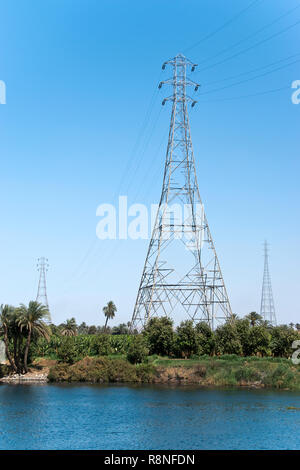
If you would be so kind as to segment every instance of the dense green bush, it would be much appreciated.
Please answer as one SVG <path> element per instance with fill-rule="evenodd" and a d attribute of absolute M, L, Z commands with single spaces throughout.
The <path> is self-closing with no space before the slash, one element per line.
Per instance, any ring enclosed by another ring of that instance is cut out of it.
<path fill-rule="evenodd" d="M 102 334 L 100 335 L 91 336 L 91 340 L 89 349 L 84 351 L 86 352 L 84 353 L 89 353 L 89 355 L 96 356 L 105 356 L 113 353 L 113 349 L 111 345 L 110 336 L 105 334 Z"/>
<path fill-rule="evenodd" d="M 147 346 L 145 338 L 141 335 L 136 335 L 130 345 L 128 349 L 127 355 L 127 359 L 130 363 L 135 364 L 141 363 L 145 361 L 145 360 L 149 354 L 149 350 Z"/>
<path fill-rule="evenodd" d="M 198 322 L 195 327 L 197 335 L 198 347 L 198 353 L 201 355 L 210 355 L 214 353 L 215 349 L 215 338 L 213 332 L 210 327 L 206 322 Z"/>
<path fill-rule="evenodd" d="M 268 386 L 278 388 L 289 388 L 296 385 L 295 382 L 295 375 L 291 369 L 290 370 L 289 364 L 279 364 L 275 369 L 267 371 L 264 378 L 264 383 Z"/>
<path fill-rule="evenodd" d="M 57 350 L 57 357 L 59 362 L 67 363 L 68 364 L 72 364 L 79 360 L 80 356 L 79 357 L 78 351 L 72 337 L 64 337 L 60 345 Z"/>
<path fill-rule="evenodd" d="M 118 359 L 109 359 L 105 357 L 87 357 L 72 365 L 64 363 L 58 364 L 50 369 L 48 379 L 52 382 L 56 381 L 79 382 L 105 383 L 114 382 L 151 382 L 156 369 L 151 365 L 147 365 L 141 364 L 136 366 L 131 364 L 127 361 Z"/>
<path fill-rule="evenodd" d="M 213 332 L 205 322 L 201 322 L 194 326 L 191 321 L 182 322 L 174 332 L 173 321 L 166 317 L 151 318 L 142 335 L 114 334 L 106 334 L 100 333 L 93 335 L 87 335 L 81 334 L 67 338 L 53 333 L 48 343 L 44 338 L 33 338 L 29 357 L 31 362 L 38 357 L 45 357 L 71 363 L 73 361 L 88 356 L 127 356 L 131 361 L 136 363 L 144 361 L 146 348 L 151 356 L 155 355 L 171 357 L 184 358 L 215 355 L 229 355 L 233 354 L 237 357 L 271 356 L 275 357 L 290 358 L 293 352 L 291 347 L 294 340 L 300 339 L 299 333 L 290 326 L 283 325 L 275 327 L 271 327 L 260 320 L 250 322 L 248 318 L 231 320 L 219 327 Z M 135 339 L 144 337 L 143 347 L 141 339 Z"/>
<path fill-rule="evenodd" d="M 242 355 L 242 347 L 238 332 L 234 324 L 234 323 L 227 322 L 223 325 L 217 328 L 215 333 L 216 343 L 216 349 L 219 354 L 233 354 Z"/>
<path fill-rule="evenodd" d="M 174 337 L 173 322 L 170 318 L 166 317 L 156 318 L 158 317 L 150 319 L 147 326 L 144 331 L 144 334 L 150 350 L 150 354 L 156 354 L 164 356 L 170 356 L 174 348 Z"/>
<path fill-rule="evenodd" d="M 126 354 L 131 343 L 134 338 L 134 335 L 124 334 L 114 334 L 110 336 L 110 342 L 113 354 Z"/>
<path fill-rule="evenodd" d="M 281 325 L 271 329 L 271 339 L 270 344 L 271 350 L 274 356 L 289 357 L 292 355 L 293 351 L 291 346 L 294 340 L 300 339 L 299 333 L 294 330 L 290 327 L 286 325 Z"/>
<path fill-rule="evenodd" d="M 97 335 L 78 335 L 69 337 L 73 343 L 78 357 L 101 355 L 122 354 L 126 354 L 133 337 L 134 336 L 125 335 L 95 334 Z M 55 359 L 58 358 L 58 352 L 66 337 L 53 334 L 51 337 L 49 342 L 42 338 L 33 341 L 30 353 L 30 357 L 32 361 L 38 357 L 47 357 Z"/>
<path fill-rule="evenodd" d="M 186 321 L 181 323 L 177 329 L 177 333 L 176 340 L 174 348 L 177 356 L 181 357 L 185 357 L 189 358 L 193 354 L 197 354 L 199 350 L 199 345 L 197 332 L 193 325 L 193 323 L 190 319 Z"/>
<path fill-rule="evenodd" d="M 248 346 L 247 355 L 260 354 L 261 356 L 265 356 L 270 354 L 270 346 L 271 336 L 267 329 L 262 326 L 253 326 L 250 330 L 248 338 Z"/>

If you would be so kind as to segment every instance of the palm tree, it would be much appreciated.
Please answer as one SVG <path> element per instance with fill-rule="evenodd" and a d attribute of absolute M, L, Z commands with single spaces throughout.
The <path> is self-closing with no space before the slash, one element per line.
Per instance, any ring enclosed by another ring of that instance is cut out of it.
<path fill-rule="evenodd" d="M 27 331 L 27 338 L 24 353 L 24 369 L 26 374 L 28 371 L 28 366 L 27 364 L 30 345 L 33 334 L 40 336 L 44 338 L 48 341 L 50 337 L 51 332 L 49 326 L 42 320 L 50 320 L 50 315 L 47 307 L 35 301 L 30 301 L 28 307 L 23 304 L 17 309 L 18 317 L 18 323 L 21 332 L 23 331 Z"/>
<path fill-rule="evenodd" d="M 5 349 L 6 356 L 13 370 L 17 373 L 17 366 L 9 350 L 9 339 L 10 334 L 9 333 L 14 326 L 15 317 L 14 314 L 14 307 L 7 305 L 0 305 L 0 330 L 4 337 Z"/>
<path fill-rule="evenodd" d="M 72 319 L 67 319 L 65 323 L 64 323 L 60 326 L 61 334 L 64 336 L 76 336 L 77 334 L 77 326 L 76 321 L 74 317 L 70 318 Z"/>
<path fill-rule="evenodd" d="M 106 332 L 108 320 L 114 318 L 116 313 L 117 309 L 113 301 L 109 301 L 105 307 L 103 307 L 103 311 L 106 318 L 106 320 L 104 330 Z"/>
<path fill-rule="evenodd" d="M 250 322 L 251 326 L 253 327 L 258 323 L 262 321 L 262 316 L 260 315 L 256 312 L 251 312 L 251 313 L 246 316 L 246 317 Z"/>

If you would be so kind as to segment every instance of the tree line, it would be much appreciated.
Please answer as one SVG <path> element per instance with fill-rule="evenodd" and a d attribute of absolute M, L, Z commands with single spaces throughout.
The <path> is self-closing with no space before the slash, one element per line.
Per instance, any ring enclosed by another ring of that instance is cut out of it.
<path fill-rule="evenodd" d="M 32 347 L 34 349 L 39 341 L 43 341 L 48 344 L 53 335 L 70 336 L 76 335 L 80 332 L 86 334 L 109 333 L 108 320 L 114 318 L 117 309 L 114 303 L 110 301 L 102 308 L 106 319 L 105 324 L 103 328 L 91 327 L 87 327 L 84 322 L 78 329 L 74 318 L 70 319 L 58 326 L 51 323 L 50 313 L 47 307 L 35 301 L 30 301 L 28 306 L 22 304 L 18 307 L 14 307 L 10 305 L 0 305 L 0 339 L 4 340 L 5 348 L 5 353 L 8 361 L 13 372 L 20 374 L 28 373 L 28 362 Z M 126 333 L 129 333 L 127 328 Z"/>
<path fill-rule="evenodd" d="M 272 326 L 254 311 L 242 318 L 235 315 L 213 332 L 206 322 L 194 323 L 188 320 L 175 327 L 173 322 L 169 317 L 151 318 L 143 332 L 130 334 L 130 322 L 109 328 L 108 321 L 114 317 L 117 310 L 115 304 L 111 301 L 102 309 L 106 319 L 104 326 L 87 325 L 83 322 L 78 326 L 74 317 L 59 325 L 51 324 L 49 312 L 46 307 L 32 300 L 28 306 L 22 305 L 17 308 L 6 305 L 0 307 L 0 338 L 4 340 L 6 353 L 11 369 L 17 373 L 28 373 L 28 363 L 38 357 L 50 357 L 66 363 L 73 363 L 87 356 L 125 355 L 130 362 L 135 363 L 144 362 L 148 356 L 155 355 L 179 358 L 189 358 L 193 356 L 234 354 L 240 356 L 260 356 L 289 357 L 293 354 L 292 343 L 299 338 L 300 324 Z"/>

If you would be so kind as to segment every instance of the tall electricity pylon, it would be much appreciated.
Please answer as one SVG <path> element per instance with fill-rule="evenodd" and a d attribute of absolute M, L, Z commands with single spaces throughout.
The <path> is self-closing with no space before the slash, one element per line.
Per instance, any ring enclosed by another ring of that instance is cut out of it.
<path fill-rule="evenodd" d="M 173 77 L 160 83 L 159 88 L 165 84 L 172 85 L 173 94 L 165 99 L 161 103 L 172 102 L 172 109 L 161 197 L 138 291 L 131 324 L 132 329 L 142 329 L 151 317 L 168 316 L 175 321 L 189 319 L 195 322 L 206 321 L 213 330 L 216 325 L 231 317 L 232 313 L 230 304 L 215 248 L 201 200 L 197 182 L 187 107 L 190 102 L 192 107 L 196 102 L 186 94 L 187 87 L 192 87 L 197 91 L 199 85 L 186 77 L 187 70 L 194 71 L 196 65 L 180 54 L 163 64 L 163 71 L 168 65 L 173 68 Z"/>
<path fill-rule="evenodd" d="M 265 240 L 264 247 L 264 269 L 262 291 L 261 302 L 261 306 L 260 313 L 264 320 L 268 321 L 271 324 L 275 326 L 276 324 L 276 319 L 274 303 L 270 274 L 269 271 L 269 261 L 268 244 Z"/>
<path fill-rule="evenodd" d="M 46 284 L 46 271 L 47 273 L 49 267 L 48 260 L 47 258 L 43 257 L 42 257 L 38 259 L 38 261 L 37 268 L 40 274 L 39 279 L 36 301 L 42 304 L 47 307 L 48 311 L 49 310 L 49 306 L 48 302 Z"/>

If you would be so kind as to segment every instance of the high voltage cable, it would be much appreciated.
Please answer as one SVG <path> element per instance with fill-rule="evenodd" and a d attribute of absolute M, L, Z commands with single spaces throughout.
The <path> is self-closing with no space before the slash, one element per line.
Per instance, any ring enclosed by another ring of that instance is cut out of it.
<path fill-rule="evenodd" d="M 207 66 L 197 71 L 197 73 L 199 73 L 206 70 L 224 63 L 225 62 L 234 58 L 253 49 L 270 40 L 286 32 L 296 26 L 300 23 L 300 19 L 294 23 L 283 29 L 262 40 L 259 41 L 253 45 L 246 48 L 220 61 L 213 64 Z"/>
<path fill-rule="evenodd" d="M 290 56 L 283 58 L 279 60 L 260 67 L 232 76 L 206 83 L 202 83 L 201 86 L 203 87 L 210 86 L 217 83 L 223 82 L 228 80 L 232 80 L 241 76 L 250 74 L 264 69 L 272 66 L 300 55 L 300 53 L 297 53 Z"/>
<path fill-rule="evenodd" d="M 161 113 L 162 108 L 160 108 L 158 115 L 153 124 L 150 135 L 147 141 L 136 168 L 134 174 L 137 172 L 139 165 L 144 155 L 152 137 L 158 121 Z M 102 263 L 110 259 L 114 256 L 116 251 L 119 249 L 119 244 L 117 247 L 113 246 L 112 246 L 110 251 L 106 251 L 105 254 L 104 258 L 100 259 Z M 80 273 L 76 280 L 77 281 L 84 277 L 88 270 L 86 267 L 83 272 Z M 131 178 L 132 181 L 129 184 L 127 188 L 127 193 L 132 183 L 134 178 Z M 98 241 L 99 240 L 94 240 L 92 249 L 93 248 L 94 248 Z M 93 272 L 98 269 L 98 265 L 97 267 L 93 269 Z"/>
<path fill-rule="evenodd" d="M 272 26 L 283 18 L 289 15 L 299 8 L 300 4 L 297 5 L 297 6 L 290 9 L 281 15 L 271 22 L 256 31 L 256 32 L 252 33 L 245 38 L 241 40 L 238 41 L 232 45 L 226 48 L 214 55 L 199 62 L 198 61 L 198 66 L 219 56 L 229 51 L 243 43 L 247 41 L 247 40 L 256 36 L 263 31 L 267 29 Z M 196 74 L 199 72 L 197 71 L 194 73 Z"/>
<path fill-rule="evenodd" d="M 273 70 L 265 72 L 265 73 L 257 75 L 241 81 L 215 89 L 204 92 L 199 95 L 199 97 L 203 96 L 204 95 L 220 91 L 229 88 L 242 84 L 267 75 L 295 64 L 296 63 L 300 62 L 300 59 L 297 60 L 293 62 L 277 68 Z"/>
<path fill-rule="evenodd" d="M 220 64 L 254 48 L 267 41 L 287 31 L 300 23 L 300 20 L 295 23 L 263 40 L 219 62 L 199 70 L 202 71 Z M 154 103 L 157 95 L 157 90 L 155 90 L 153 94 L 144 120 L 138 135 L 137 140 L 131 155 L 135 155 L 139 146 L 140 141 L 144 132 L 147 127 L 153 108 Z M 221 30 L 234 21 L 251 7 L 264 0 L 255 0 L 251 4 L 221 26 L 200 41 L 189 48 L 186 51 L 205 41 L 216 34 Z M 274 24 L 281 19 L 297 9 L 300 5 L 298 5 L 259 30 L 255 33 L 240 41 L 231 47 L 226 49 L 209 59 L 205 59 L 202 63 L 212 59 L 238 45 Z M 271 93 L 288 88 L 289 87 L 284 87 L 278 89 L 257 93 L 240 97 L 227 98 L 216 100 L 208 100 L 211 101 L 222 101 L 245 98 L 262 94 Z M 97 240 L 94 240 L 78 267 L 75 269 L 74 274 L 84 263 L 89 256 L 93 249 Z M 119 185 L 119 189 L 116 194 L 120 191 L 124 180 L 133 161 L 132 157 L 128 162 Z M 140 165 L 140 159 L 137 163 L 137 169 Z M 152 133 L 146 147 L 147 148 L 152 135 Z M 261 76 L 274 72 L 272 71 L 262 75 Z M 239 83 L 228 86 L 234 86 L 239 84 Z M 217 90 L 212 90 L 211 92 L 219 91 Z M 208 93 L 208 92 L 202 93 L 202 95 Z M 259 78 L 257 77 L 253 77 L 252 79 Z M 227 88 L 228 87 L 224 87 L 220 89 Z M 291 63 L 286 66 L 292 65 Z M 250 79 L 244 81 L 250 81 Z M 146 150 L 144 150 L 143 156 Z"/>
<path fill-rule="evenodd" d="M 158 91 L 157 87 L 156 87 L 151 97 L 149 105 L 147 109 L 146 114 L 139 132 L 129 160 L 128 159 L 127 165 L 123 173 L 119 184 L 119 188 L 116 192 L 113 199 L 114 199 L 120 190 L 123 182 L 133 161 L 132 157 L 134 156 L 137 151 L 139 144 L 146 129 L 150 120 L 154 105 L 156 99 L 158 95 Z M 69 277 L 65 284 L 67 284 L 76 277 L 77 272 L 79 271 L 87 259 L 93 251 L 99 239 L 93 239 L 86 252 L 80 262 Z M 158 83 L 162 72 L 160 72 L 157 82 Z M 153 130 L 152 128 L 151 135 L 152 135 Z"/>
<path fill-rule="evenodd" d="M 225 101 L 229 101 L 243 99 L 258 96 L 281 91 L 289 89 L 290 91 L 290 86 L 285 86 L 278 88 L 269 90 L 258 92 L 251 94 L 234 97 L 227 98 L 213 99 L 205 100 L 201 101 L 201 103 L 218 102 Z"/>
<path fill-rule="evenodd" d="M 210 33 L 201 40 L 195 43 L 191 46 L 187 48 L 183 51 L 185 53 L 189 51 L 194 48 L 200 44 L 201 44 L 212 37 L 230 24 L 236 20 L 249 9 L 257 4 L 261 3 L 265 0 L 256 0 L 252 2 L 252 3 L 235 15 L 229 20 L 212 32 Z"/>
<path fill-rule="evenodd" d="M 144 183 L 145 183 L 144 179 L 142 179 L 141 183 L 138 188 L 133 199 L 133 200 L 137 200 L 137 197 L 140 196 L 140 191 L 142 187 L 144 189 L 143 193 L 147 193 L 149 188 L 149 184 L 146 188 Z M 154 153 L 154 155 L 157 157 L 159 155 L 159 151 L 168 134 L 168 132 L 164 132 L 164 134 L 161 140 L 157 149 Z M 153 169 L 153 159 L 151 159 L 150 164 L 148 167 L 146 173 L 145 171 L 146 178 L 148 177 L 151 170 L 152 167 Z M 151 184 L 152 182 L 155 177 L 153 176 L 150 181 Z M 158 172 L 156 170 L 155 175 L 156 176 Z M 161 167 L 158 169 L 161 170 Z"/>
<path fill-rule="evenodd" d="M 162 108 L 160 107 L 158 115 L 153 124 L 150 135 L 142 152 L 141 152 L 139 160 L 134 172 L 131 176 L 129 183 L 126 188 L 126 192 L 128 192 L 129 189 L 139 168 L 150 142 L 153 135 L 158 122 L 162 111 Z"/>
<path fill-rule="evenodd" d="M 158 88 L 156 87 L 154 91 L 144 120 L 138 135 L 137 140 L 132 151 L 131 156 L 135 156 L 136 153 L 139 146 L 139 144 L 144 133 L 150 120 L 150 119 L 153 109 L 155 101 L 158 95 Z M 118 188 L 115 194 L 114 198 L 118 195 L 120 191 L 125 178 L 131 165 L 134 159 L 130 158 L 127 163 L 127 165 L 122 177 Z M 157 83 L 159 83 L 159 78 L 160 80 L 161 72 L 160 74 Z"/>

